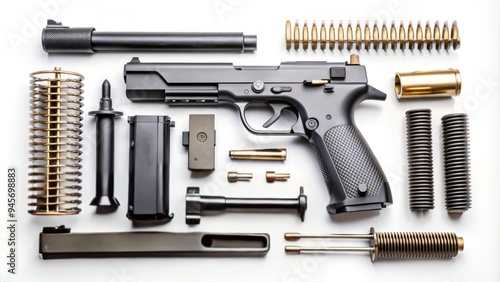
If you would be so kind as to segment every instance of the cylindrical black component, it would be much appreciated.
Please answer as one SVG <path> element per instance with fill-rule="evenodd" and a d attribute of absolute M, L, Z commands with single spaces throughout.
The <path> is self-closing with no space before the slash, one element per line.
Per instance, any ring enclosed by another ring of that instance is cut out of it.
<path fill-rule="evenodd" d="M 99 110 L 90 112 L 89 115 L 96 115 L 96 195 L 90 204 L 99 207 L 115 207 L 119 206 L 119 202 L 114 196 L 114 116 L 122 116 L 123 112 L 114 111 L 112 107 L 111 92 L 111 87 L 109 82 L 105 80 L 102 85 L 102 97 L 100 100 L 100 105 Z"/>
<path fill-rule="evenodd" d="M 448 213 L 462 213 L 468 210 L 471 206 L 470 160 L 469 141 L 469 133 L 468 116 L 465 114 L 450 114 L 442 117 L 442 128 L 443 146 L 444 164 L 445 186 L 445 202 Z"/>
<path fill-rule="evenodd" d="M 160 32 L 93 32 L 92 37 L 92 47 L 94 51 L 231 51 L 233 52 L 252 51 L 256 50 L 257 41 L 255 36 L 248 36 L 241 33 L 182 33 Z"/>
<path fill-rule="evenodd" d="M 96 51 L 206 51 L 235 52 L 254 51 L 257 47 L 257 37 L 254 35 L 245 35 L 242 33 L 221 33 L 209 32 L 205 33 L 157 32 L 98 32 L 93 28 L 73 28 L 62 26 L 62 24 L 49 20 L 47 27 L 42 31 L 42 45 L 45 52 L 50 53 L 93 53 Z"/>
<path fill-rule="evenodd" d="M 302 186 L 300 189 L 300 195 L 296 198 L 232 198 L 221 196 L 200 195 L 200 189 L 197 187 L 188 187 L 186 197 L 186 224 L 199 224 L 201 219 L 201 215 L 209 212 L 236 211 L 256 211 L 260 212 L 279 211 L 284 211 L 289 210 L 297 212 L 303 222 L 306 209 L 307 209 L 307 198 L 304 194 Z"/>
<path fill-rule="evenodd" d="M 130 116 L 128 120 L 130 127 L 129 177 L 129 187 L 128 208 L 127 217 L 132 220 L 155 220 L 159 223 L 169 222 L 173 218 L 173 214 L 169 214 L 169 180 L 170 136 L 170 128 L 175 126 L 175 122 L 171 120 L 169 116 Z"/>
<path fill-rule="evenodd" d="M 434 208 L 434 195 L 433 172 L 432 138 L 431 123 L 431 110 L 427 109 L 418 109 L 406 111 L 407 154 L 408 162 L 409 194 L 409 202 L 410 210 L 415 211 L 424 211 Z"/>
<path fill-rule="evenodd" d="M 233 210 L 256 209 L 298 209 L 299 205 L 299 202 L 297 198 L 293 199 L 268 198 L 253 199 L 237 198 L 226 198 L 225 205 L 226 203 L 226 210 Z"/>

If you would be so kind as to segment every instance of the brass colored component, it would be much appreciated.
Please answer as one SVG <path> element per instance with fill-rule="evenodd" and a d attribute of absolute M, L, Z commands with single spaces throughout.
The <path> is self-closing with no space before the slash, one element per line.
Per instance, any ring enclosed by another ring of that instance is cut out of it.
<path fill-rule="evenodd" d="M 460 40 L 458 28 L 457 23 L 455 20 L 452 24 L 451 33 L 451 40 L 453 47 L 453 49 L 458 49 L 460 46 Z"/>
<path fill-rule="evenodd" d="M 417 34 L 416 40 L 417 44 L 417 48 L 418 50 L 422 50 L 423 48 L 423 33 L 420 21 L 419 21 L 417 25 L 417 30 L 416 34 Z"/>
<path fill-rule="evenodd" d="M 303 43 L 302 41 L 303 49 L 306 50 L 307 50 L 310 42 L 309 37 L 309 30 L 307 26 L 307 22 L 305 22 L 303 26 L 302 33 Z"/>
<path fill-rule="evenodd" d="M 400 49 L 404 51 L 406 47 L 406 42 L 407 42 L 405 30 L 403 25 L 401 22 L 399 29 L 399 35 Z M 393 48 L 396 49 L 396 48 L 397 47 Z"/>
<path fill-rule="evenodd" d="M 297 20 L 294 27 L 294 38 L 299 38 L 300 34 L 300 30 Z M 295 41 L 294 44 L 294 49 L 297 50 L 299 49 L 300 42 L 299 41 Z"/>
<path fill-rule="evenodd" d="M 389 38 L 388 35 L 387 27 L 385 23 L 385 21 L 382 26 L 382 38 L 381 43 L 382 41 L 382 48 L 385 52 L 387 50 Z"/>
<path fill-rule="evenodd" d="M 370 29 L 368 23 L 365 24 L 364 39 L 365 49 L 368 51 L 370 48 L 371 36 Z"/>
<path fill-rule="evenodd" d="M 449 23 L 445 22 L 443 28 L 441 40 L 441 43 L 443 43 L 444 47 L 445 50 L 448 51 L 450 47 L 450 37 L 449 33 L 448 24 Z"/>
<path fill-rule="evenodd" d="M 227 175 L 228 182 L 247 181 L 251 180 L 253 178 L 253 174 L 251 173 L 239 173 L 234 171 L 230 171 Z"/>
<path fill-rule="evenodd" d="M 274 182 L 275 181 L 287 181 L 290 177 L 290 173 L 276 173 L 273 171 L 267 171 L 266 174 L 266 181 L 270 183 Z"/>
<path fill-rule="evenodd" d="M 356 32 L 355 30 L 356 38 L 355 40 L 356 44 L 356 50 L 360 50 L 361 48 L 362 41 L 362 37 L 360 23 L 358 20 L 356 27 Z"/>
<path fill-rule="evenodd" d="M 78 73 L 62 70 L 58 67 L 53 69 L 30 73 L 31 116 L 30 141 L 31 151 L 29 181 L 31 194 L 27 197 L 31 200 L 28 205 L 33 208 L 28 212 L 35 215 L 71 215 L 78 214 L 81 209 L 77 206 L 81 203 L 79 199 L 81 186 L 80 158 L 82 117 L 83 111 L 81 110 L 83 97 L 81 96 L 84 76 Z"/>
<path fill-rule="evenodd" d="M 338 27 L 338 33 L 337 31 L 338 36 L 337 45 L 339 50 L 343 50 L 344 46 L 344 31 L 343 27 L 342 22 L 341 20 Z M 296 40 L 295 38 L 294 40 Z"/>
<path fill-rule="evenodd" d="M 298 233 L 285 233 L 285 239 L 291 241 L 295 241 L 302 238 L 343 239 L 359 239 L 370 240 L 370 247 L 315 247 L 285 246 L 285 252 L 289 254 L 293 254 L 325 252 L 366 252 L 370 254 L 372 261 L 382 258 L 451 258 L 457 256 L 459 252 L 464 251 L 464 241 L 462 237 L 457 237 L 456 233 L 446 232 L 377 232 L 372 227 L 369 234 L 338 234 L 316 235 L 305 235 Z"/>
<path fill-rule="evenodd" d="M 448 69 L 444 70 L 419 71 L 404 73 L 396 73 L 395 78 L 395 91 L 398 99 L 409 98 L 438 97 L 448 97 L 460 95 L 461 89 L 461 76 L 458 69 Z"/>
<path fill-rule="evenodd" d="M 287 152 L 285 148 L 272 148 L 268 149 L 260 149 L 238 150 L 229 150 L 229 157 L 232 159 L 256 160 L 282 161 L 286 160 Z"/>
<path fill-rule="evenodd" d="M 312 26 L 311 33 L 311 46 L 312 50 L 316 50 L 317 49 L 318 39 L 317 29 L 316 22 L 314 21 Z"/>
<path fill-rule="evenodd" d="M 322 50 L 326 49 L 326 29 L 324 21 L 323 20 L 320 30 L 320 49 L 322 49 Z"/>
<path fill-rule="evenodd" d="M 395 24 L 394 20 L 391 25 L 390 40 L 391 48 L 392 50 L 396 50 L 397 46 L 398 39 L 397 37 Z"/>
<path fill-rule="evenodd" d="M 380 42 L 380 35 L 379 30 L 377 25 L 377 21 L 375 21 L 373 28 L 373 45 L 375 50 L 378 50 Z M 365 47 L 368 51 L 368 49 L 365 43 Z M 365 24 L 368 26 L 368 23 Z"/>
<path fill-rule="evenodd" d="M 351 54 L 350 57 L 350 65 L 360 65 L 360 63 L 359 56 L 356 54 Z"/>
<path fill-rule="evenodd" d="M 432 38 L 430 25 L 428 20 L 426 23 L 425 32 L 425 40 L 428 51 L 432 49 Z"/>
<path fill-rule="evenodd" d="M 408 48 L 411 50 L 413 50 L 415 46 L 415 33 L 412 24 L 411 20 L 409 23 L 407 37 L 408 44 Z M 400 32 L 400 39 L 401 37 L 401 33 L 402 31 L 404 35 L 404 28 L 402 24 L 401 23 Z"/>
<path fill-rule="evenodd" d="M 352 29 L 351 22 L 349 22 L 347 28 L 347 41 L 346 39 L 347 50 L 351 50 L 352 49 L 353 41 L 354 41 L 353 37 L 353 33 Z"/>
<path fill-rule="evenodd" d="M 305 85 L 324 85 L 330 83 L 330 81 L 329 80 L 319 79 L 314 79 L 312 80 L 304 80 L 303 83 Z"/>
<path fill-rule="evenodd" d="M 291 29 L 291 25 L 290 21 L 287 21 L 286 24 L 285 32 L 286 36 L 286 48 L 289 49 L 291 48 L 292 38 Z"/>
<path fill-rule="evenodd" d="M 333 21 L 332 21 L 329 28 L 329 36 L 326 40 L 326 42 L 328 42 L 328 38 L 330 39 L 329 46 L 330 50 L 333 50 L 335 47 L 335 32 L 334 28 Z M 299 44 L 298 42 L 297 40 L 297 44 Z"/>
<path fill-rule="evenodd" d="M 362 31 L 361 24 L 358 20 L 355 27 L 349 21 L 345 30 L 342 21 L 339 21 L 337 29 L 337 37 L 335 37 L 335 27 L 332 20 L 327 32 L 325 23 L 322 22 L 319 33 L 315 21 L 310 30 L 306 22 L 303 24 L 301 33 L 298 21 L 294 24 L 293 38 L 290 21 L 286 21 L 285 32 L 286 48 L 291 50 L 293 42 L 294 49 L 298 49 L 301 43 L 304 50 L 308 49 L 310 43 L 313 50 L 319 49 L 324 50 L 328 47 L 333 50 L 336 44 L 338 50 L 346 49 L 350 51 L 353 47 L 360 51 L 363 46 L 367 51 L 371 48 L 377 50 L 380 48 L 386 51 L 389 47 L 393 50 L 399 49 L 405 50 L 407 45 L 409 50 L 423 50 L 425 45 L 426 49 L 449 50 L 451 45 L 455 51 L 460 47 L 460 40 L 458 28 L 456 21 L 453 22 L 450 33 L 446 20 L 441 29 L 437 20 L 433 26 L 427 21 L 423 29 L 420 20 L 414 30 L 411 20 L 406 29 L 401 21 L 398 30 L 394 21 L 391 24 L 389 28 L 385 22 L 383 23 L 380 31 L 376 20 L 370 31 L 369 22 L 365 22 L 364 32 Z"/>
<path fill-rule="evenodd" d="M 440 50 L 441 48 L 441 40 L 440 36 L 441 36 L 439 27 L 439 23 L 437 20 L 434 26 L 433 41 L 434 42 L 435 42 L 436 47 L 435 45 L 436 50 Z"/>

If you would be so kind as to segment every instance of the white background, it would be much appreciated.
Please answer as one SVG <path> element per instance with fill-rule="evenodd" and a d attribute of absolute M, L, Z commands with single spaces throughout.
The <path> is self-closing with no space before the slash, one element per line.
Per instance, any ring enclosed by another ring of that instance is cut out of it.
<path fill-rule="evenodd" d="M 168 1 L 93 1 L 41 0 L 4 2 L 1 12 L 2 58 L 2 122 L 1 171 L 0 216 L 6 218 L 6 170 L 8 165 L 18 167 L 18 254 L 17 275 L 6 273 L 7 228 L 0 228 L 0 281 L 95 281 L 118 282 L 143 281 L 472 281 L 500 281 L 499 213 L 499 97 L 499 5 L 497 1 L 416 1 L 388 0 L 366 1 L 253 1 L 246 0 Z M 384 21 L 458 21 L 462 42 L 460 50 L 447 52 L 356 51 L 366 67 L 370 84 L 388 94 L 386 102 L 366 101 L 355 110 L 356 122 L 381 164 L 391 184 L 394 204 L 377 214 L 355 214 L 331 218 L 325 210 L 329 198 L 315 158 L 307 143 L 298 137 L 257 137 L 245 131 L 233 107 L 173 108 L 161 103 L 144 105 L 131 103 L 125 96 L 125 86 L 122 75 L 123 65 L 138 54 L 143 62 L 233 62 L 239 65 L 275 65 L 288 60 L 346 61 L 350 53 L 346 51 L 287 51 L 284 47 L 284 20 L 320 20 Z M 54 217 L 35 217 L 27 213 L 29 98 L 29 73 L 55 66 L 85 74 L 82 212 L 76 216 Z M 88 206 L 95 192 L 95 120 L 86 113 L 97 108 L 103 79 L 111 81 L 115 109 L 124 112 L 126 116 L 143 114 L 170 115 L 176 122 L 171 141 L 171 212 L 176 214 L 171 223 L 149 228 L 134 228 L 126 217 L 129 127 L 125 117 L 116 121 L 116 195 L 122 204 L 115 214 L 97 215 L 94 207 Z M 263 258 L 194 258 L 42 260 L 38 258 L 38 234 L 44 226 L 54 226 L 66 223 L 75 232 L 99 232 L 153 230 L 159 231 L 266 232 L 272 236 L 271 251 Z M 53 18 L 71 27 L 93 26 L 98 31 L 236 31 L 258 35 L 258 50 L 254 53 L 239 54 L 175 53 L 98 53 L 91 55 L 48 55 L 41 50 L 40 35 L 47 18 Z M 458 257 L 448 260 L 370 261 L 369 256 L 344 254 L 320 256 L 306 255 L 285 255 L 283 233 L 291 231 L 307 233 L 367 233 L 372 225 L 379 231 L 452 231 L 465 238 L 465 249 Z M 473 208 L 458 218 L 449 217 L 444 206 L 440 119 L 444 114 L 464 111 L 470 116 Z M 425 214 L 410 213 L 408 204 L 406 159 L 405 110 L 431 107 L 433 116 L 435 192 L 435 209 Z M 293 214 L 227 214 L 203 217 L 200 226 L 188 227 L 184 222 L 184 199 L 186 186 L 200 186 L 203 194 L 250 197 L 296 197 L 300 185 L 304 186 L 309 202 L 304 224 Z M 456 99 L 397 101 L 393 88 L 394 72 L 451 68 L 459 68 L 463 79 L 462 95 Z M 216 170 L 207 177 L 194 177 L 187 168 L 187 151 L 181 146 L 181 132 L 188 129 L 188 115 L 194 113 L 215 113 L 217 131 Z M 283 163 L 234 162 L 227 157 L 228 149 L 287 147 L 288 159 Z M 225 178 L 228 170 L 254 173 L 254 179 L 248 183 L 229 184 Z M 284 183 L 266 184 L 264 176 L 266 170 L 291 173 L 291 179 Z"/>

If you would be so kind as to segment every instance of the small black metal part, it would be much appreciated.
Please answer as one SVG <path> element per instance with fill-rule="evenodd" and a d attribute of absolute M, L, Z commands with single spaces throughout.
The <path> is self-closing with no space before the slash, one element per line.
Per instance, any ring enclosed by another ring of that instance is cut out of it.
<path fill-rule="evenodd" d="M 123 115 L 123 113 L 118 111 L 114 111 L 112 107 L 111 91 L 111 87 L 108 80 L 104 80 L 102 87 L 102 97 L 99 104 L 99 110 L 89 112 L 89 115 L 96 116 L 96 195 L 93 199 L 90 204 L 99 208 L 104 207 L 110 207 L 115 209 L 120 205 L 118 201 L 114 196 L 114 117 Z"/>
<path fill-rule="evenodd" d="M 186 224 L 200 224 L 201 216 L 207 212 L 212 212 L 217 211 L 221 212 L 228 211 L 249 211 L 266 212 L 274 210 L 277 211 L 296 210 L 298 213 L 302 221 L 304 221 L 305 212 L 307 208 L 307 196 L 304 194 L 303 187 L 300 187 L 300 195 L 296 198 L 232 198 L 221 196 L 216 196 L 200 195 L 200 191 L 199 187 L 188 187 L 186 197 Z"/>

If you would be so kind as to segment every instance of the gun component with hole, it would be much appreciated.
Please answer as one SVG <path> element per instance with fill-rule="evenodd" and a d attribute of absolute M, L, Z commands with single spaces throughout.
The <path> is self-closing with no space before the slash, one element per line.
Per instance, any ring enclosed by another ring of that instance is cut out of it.
<path fill-rule="evenodd" d="M 270 249 L 270 236 L 265 233 L 208 233 L 204 232 L 188 233 L 154 232 L 121 232 L 99 233 L 70 233 L 71 229 L 64 226 L 54 227 L 44 227 L 39 237 L 39 252 L 42 259 L 96 258 L 153 257 L 242 257 L 265 256 Z"/>

